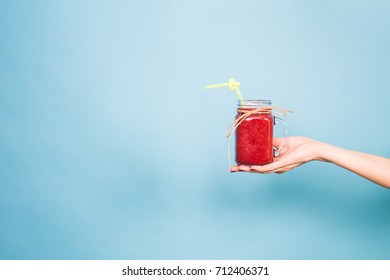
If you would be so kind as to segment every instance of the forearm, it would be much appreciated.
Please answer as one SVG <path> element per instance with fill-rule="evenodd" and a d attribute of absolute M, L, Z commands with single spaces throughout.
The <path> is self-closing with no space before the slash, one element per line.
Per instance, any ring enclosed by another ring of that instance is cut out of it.
<path fill-rule="evenodd" d="M 318 152 L 317 159 L 320 160 L 333 163 L 339 166 L 349 170 L 365 178 L 385 187 L 390 188 L 390 159 L 382 157 L 364 153 L 349 150 L 338 147 L 324 143 L 318 142 L 319 147 Z"/>

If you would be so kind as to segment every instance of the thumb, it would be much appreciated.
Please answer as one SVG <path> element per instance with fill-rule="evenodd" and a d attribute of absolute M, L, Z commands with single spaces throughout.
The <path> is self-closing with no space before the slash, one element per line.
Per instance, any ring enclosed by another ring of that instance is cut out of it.
<path fill-rule="evenodd" d="M 279 155 L 284 154 L 286 151 L 288 147 L 288 139 L 286 138 L 274 138 L 273 141 L 274 148 L 275 146 L 277 150 Z"/>
<path fill-rule="evenodd" d="M 285 141 L 283 138 L 274 138 L 273 141 L 273 145 L 277 147 L 275 148 L 279 148 L 278 149 L 282 146 L 283 146 L 283 145 Z"/>

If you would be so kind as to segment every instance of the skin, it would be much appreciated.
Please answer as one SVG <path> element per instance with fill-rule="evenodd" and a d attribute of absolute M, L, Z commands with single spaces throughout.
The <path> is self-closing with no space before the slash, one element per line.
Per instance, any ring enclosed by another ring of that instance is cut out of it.
<path fill-rule="evenodd" d="M 232 167 L 231 172 L 241 171 L 267 174 L 270 173 L 276 173 L 281 174 L 297 167 L 305 163 L 316 160 L 335 164 L 359 175 L 383 187 L 390 188 L 390 159 L 374 155 L 359 152 L 345 149 L 308 138 L 307 137 L 288 137 L 288 147 L 280 156 L 276 157 L 272 163 L 262 166 L 249 166 L 241 165 Z M 278 149 L 282 144 L 281 139 L 274 139 L 274 144 Z"/>

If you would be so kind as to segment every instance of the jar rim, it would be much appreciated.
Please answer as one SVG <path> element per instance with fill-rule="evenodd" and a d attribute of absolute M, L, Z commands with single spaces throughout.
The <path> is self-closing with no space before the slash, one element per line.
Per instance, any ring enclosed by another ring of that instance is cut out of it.
<path fill-rule="evenodd" d="M 262 99 L 264 100 L 257 100 L 249 99 L 247 100 L 238 100 L 238 103 L 237 103 L 239 107 L 248 107 L 259 106 L 263 106 L 268 105 L 268 106 L 272 104 L 270 100 Z"/>

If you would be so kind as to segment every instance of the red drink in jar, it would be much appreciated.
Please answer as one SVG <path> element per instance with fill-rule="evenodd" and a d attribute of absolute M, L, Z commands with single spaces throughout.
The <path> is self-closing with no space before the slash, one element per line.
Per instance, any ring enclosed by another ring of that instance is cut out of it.
<path fill-rule="evenodd" d="M 237 110 L 236 121 L 239 121 L 236 131 L 236 163 L 240 165 L 263 165 L 271 163 L 274 157 L 273 138 L 273 132 L 274 118 L 272 115 L 271 101 L 267 100 L 245 100 L 239 102 Z"/>

